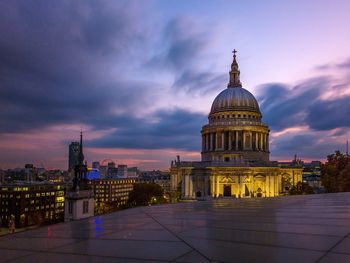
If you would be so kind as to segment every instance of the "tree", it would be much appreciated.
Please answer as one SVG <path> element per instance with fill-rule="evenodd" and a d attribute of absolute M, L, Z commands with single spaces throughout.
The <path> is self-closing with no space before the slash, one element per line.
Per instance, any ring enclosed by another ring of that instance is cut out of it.
<path fill-rule="evenodd" d="M 137 183 L 139 184 L 134 184 L 134 188 L 133 189 L 129 194 L 129 198 L 128 203 L 134 206 L 147 205 L 154 203 L 160 203 L 164 202 L 163 190 L 162 187 L 157 184 L 153 183 Z"/>
<path fill-rule="evenodd" d="M 298 182 L 295 187 L 293 185 L 289 192 L 290 195 L 294 195 L 309 194 L 314 194 L 314 192 L 313 188 L 306 183 L 302 182 Z"/>
<path fill-rule="evenodd" d="M 327 156 L 327 162 L 321 166 L 321 179 L 322 183 L 325 188 L 326 192 L 339 192 L 350 191 L 350 157 L 343 154 L 337 151 L 335 153 Z"/>

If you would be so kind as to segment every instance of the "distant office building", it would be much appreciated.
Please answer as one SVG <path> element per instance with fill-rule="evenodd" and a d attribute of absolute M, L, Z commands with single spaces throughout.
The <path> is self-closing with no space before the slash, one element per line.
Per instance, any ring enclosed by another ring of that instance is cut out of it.
<path fill-rule="evenodd" d="M 51 183 L 45 182 L 23 182 L 16 184 L 4 185 L 0 187 L 0 214 L 2 225 L 3 227 L 7 226 L 9 220 L 12 215 L 15 217 L 15 221 L 16 227 L 23 227 L 33 225 L 63 221 L 64 217 L 64 202 L 65 188 L 64 184 Z"/>
<path fill-rule="evenodd" d="M 25 178 L 26 176 L 25 180 L 28 181 L 34 181 L 36 180 L 37 172 L 37 171 L 33 164 L 25 164 L 25 170 L 24 168 Z"/>
<path fill-rule="evenodd" d="M 100 169 L 100 162 L 98 161 L 94 161 L 96 162 L 92 162 L 92 168 Z"/>
<path fill-rule="evenodd" d="M 1 170 L 0 171 L 0 185 L 4 183 L 5 181 L 5 171 Z"/>
<path fill-rule="evenodd" d="M 117 206 L 121 206 L 126 204 L 129 196 L 129 192 L 133 190 L 133 185 L 136 180 L 131 178 L 129 179 L 125 179 L 119 178 L 121 179 L 109 179 L 91 180 L 90 183 L 94 192 L 95 203 L 95 207 L 100 207 L 106 204 L 110 204 L 114 203 Z"/>
<path fill-rule="evenodd" d="M 63 182 L 67 181 L 69 177 L 68 176 L 68 172 L 66 171 L 64 171 L 56 169 L 54 170 L 50 170 L 46 171 L 38 177 L 41 178 L 46 181 L 51 182 L 57 182 L 55 183 Z"/>
<path fill-rule="evenodd" d="M 117 177 L 118 176 L 120 178 L 126 178 L 128 175 L 128 170 L 127 165 L 118 165 Z"/>
<path fill-rule="evenodd" d="M 316 193 L 319 193 L 324 191 L 321 180 L 321 162 L 319 161 L 313 161 L 309 163 L 303 163 L 303 181 L 313 188 Z"/>
<path fill-rule="evenodd" d="M 78 163 L 79 157 L 79 152 L 80 146 L 79 142 L 71 142 L 71 144 L 69 146 L 69 160 L 68 171 L 72 171 Z"/>
<path fill-rule="evenodd" d="M 108 162 L 108 169 L 116 168 L 115 162 Z"/>
<path fill-rule="evenodd" d="M 143 171 L 139 177 L 137 178 L 137 182 L 142 183 L 154 183 L 160 185 L 164 191 L 164 194 L 169 194 L 171 190 L 171 179 L 170 174 L 169 172 L 157 171 Z"/>
<path fill-rule="evenodd" d="M 127 168 L 127 177 L 130 178 L 134 178 L 138 176 L 138 171 L 137 167 L 130 167 L 132 168 Z"/>
<path fill-rule="evenodd" d="M 168 175 L 162 175 L 158 177 L 154 180 L 155 183 L 161 186 L 164 191 L 164 193 L 170 193 L 171 189 L 171 181 L 170 174 L 166 174 Z"/>
<path fill-rule="evenodd" d="M 100 170 L 100 174 L 102 179 L 107 177 L 108 175 L 108 167 L 104 165 L 100 165 L 99 172 Z"/>

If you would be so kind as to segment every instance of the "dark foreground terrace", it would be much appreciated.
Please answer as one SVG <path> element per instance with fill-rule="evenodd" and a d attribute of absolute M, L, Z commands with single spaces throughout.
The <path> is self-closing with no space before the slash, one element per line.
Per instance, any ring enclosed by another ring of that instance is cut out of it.
<path fill-rule="evenodd" d="M 295 262 L 299 263 L 310 262 L 350 262 L 350 192 L 349 193 L 331 194 L 260 199 L 225 199 L 130 209 L 85 220 L 59 224 L 6 236 L 0 237 L 0 262 L 76 262 L 197 262 Z"/>

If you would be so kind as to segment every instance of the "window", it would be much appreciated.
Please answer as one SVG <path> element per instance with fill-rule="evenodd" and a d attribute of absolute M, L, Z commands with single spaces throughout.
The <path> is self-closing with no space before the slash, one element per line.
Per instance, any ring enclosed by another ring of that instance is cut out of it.
<path fill-rule="evenodd" d="M 73 203 L 74 202 L 70 201 L 68 203 L 68 213 L 71 214 L 73 213 Z"/>
<path fill-rule="evenodd" d="M 88 212 L 88 208 L 89 202 L 87 201 L 83 201 L 83 214 L 89 213 Z"/>

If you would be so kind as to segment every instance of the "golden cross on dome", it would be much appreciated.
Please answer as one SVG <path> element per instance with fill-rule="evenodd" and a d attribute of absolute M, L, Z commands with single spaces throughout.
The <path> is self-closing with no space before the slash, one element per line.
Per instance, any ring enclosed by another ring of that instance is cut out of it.
<path fill-rule="evenodd" d="M 232 52 L 234 55 L 235 57 L 237 52 L 235 49 L 234 49 Z"/>

